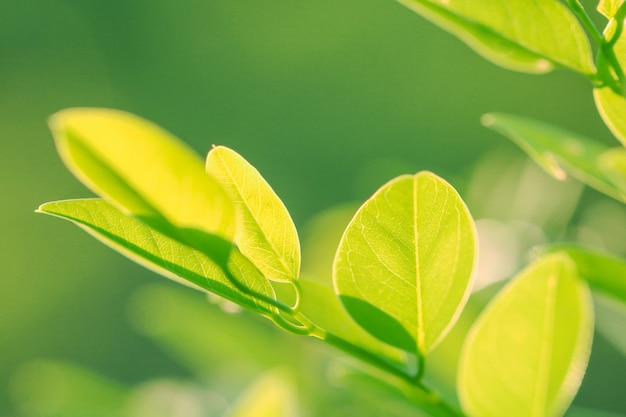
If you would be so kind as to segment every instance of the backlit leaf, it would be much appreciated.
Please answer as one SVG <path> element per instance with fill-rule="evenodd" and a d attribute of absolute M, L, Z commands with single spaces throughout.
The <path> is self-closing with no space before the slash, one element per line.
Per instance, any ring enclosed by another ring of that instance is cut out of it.
<path fill-rule="evenodd" d="M 597 7 L 597 11 L 607 18 L 610 19 L 614 17 L 624 0 L 600 0 Z"/>
<path fill-rule="evenodd" d="M 300 265 L 300 248 L 298 236 L 293 222 L 285 206 L 272 189 L 255 168 L 233 150 L 220 146 L 212 149 L 207 158 L 206 169 L 224 188 L 235 205 L 239 220 L 239 226 L 235 235 L 235 242 L 244 255 L 249 258 L 268 279 L 279 281 L 291 281 L 298 278 Z"/>
<path fill-rule="evenodd" d="M 163 233 L 199 248 L 210 251 L 225 262 L 235 231 L 234 207 L 223 188 L 205 172 L 201 159 L 177 139 L 157 126 L 136 116 L 116 110 L 88 108 L 77 108 L 61 111 L 52 117 L 50 123 L 60 156 L 72 173 L 97 194 L 108 199 L 126 214 L 130 214 Z"/>
<path fill-rule="evenodd" d="M 610 171 L 605 160 L 607 154 L 614 151 L 597 142 L 579 135 L 535 120 L 504 114 L 489 114 L 484 116 L 483 123 L 488 127 L 508 137 L 524 150 L 547 172 L 556 178 L 563 180 L 569 174 L 586 184 L 612 197 L 622 201 L 626 201 L 626 187 L 616 181 L 616 171 Z"/>
<path fill-rule="evenodd" d="M 593 330 L 593 312 L 589 290 L 584 281 L 578 278 L 574 264 L 566 255 L 552 254 L 540 260 L 521 273 L 508 284 L 485 309 L 474 325 L 465 343 L 461 356 L 458 384 L 458 391 L 463 408 L 470 417 L 561 417 L 574 397 L 582 380 L 589 356 Z"/>
<path fill-rule="evenodd" d="M 220 267 L 204 253 L 181 243 L 151 228 L 122 212 L 104 200 L 93 199 L 70 200 L 46 203 L 40 207 L 38 211 L 71 221 L 107 245 L 141 265 L 177 282 L 199 289 L 211 292 L 261 313 L 271 313 L 271 306 L 258 302 L 240 291 L 226 276 Z M 273 292 L 268 281 L 234 248 L 227 264 L 231 272 L 245 287 L 273 298 Z"/>
<path fill-rule="evenodd" d="M 563 66 L 585 74 L 595 73 L 590 46 L 584 31 L 572 13 L 560 2 L 556 0 L 529 1 L 521 0 L 483 0 L 478 3 L 471 0 L 398 0 L 403 4 L 455 35 L 477 52 L 494 63 L 509 69 L 533 73 L 541 73 L 549 71 L 555 66 Z"/>
<path fill-rule="evenodd" d="M 422 172 L 415 175 L 400 176 L 383 186 L 359 209 L 343 235 L 333 266 L 335 288 L 345 308 L 358 324 L 382 341 L 413 353 L 426 354 L 440 341 L 454 322 L 468 297 L 476 251 L 474 224 L 468 210 L 454 188 L 432 173 Z"/>

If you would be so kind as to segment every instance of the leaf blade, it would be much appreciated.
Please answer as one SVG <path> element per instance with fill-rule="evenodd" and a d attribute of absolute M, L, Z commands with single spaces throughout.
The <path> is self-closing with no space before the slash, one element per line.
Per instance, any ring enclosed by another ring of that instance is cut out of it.
<path fill-rule="evenodd" d="M 244 255 L 248 257 L 267 278 L 278 281 L 292 281 L 298 278 L 300 267 L 300 244 L 295 226 L 285 206 L 270 186 L 253 166 L 233 150 L 219 145 L 209 152 L 206 163 L 206 169 L 224 188 L 235 205 L 240 221 L 240 225 L 235 236 L 235 241 Z"/>
<path fill-rule="evenodd" d="M 569 174 L 584 183 L 620 201 L 626 202 L 626 188 L 615 177 L 620 174 L 616 170 L 610 171 L 607 166 L 606 155 L 614 150 L 586 137 L 537 121 L 522 117 L 498 113 L 491 113 L 483 116 L 483 124 L 509 138 L 521 148 L 539 165 L 547 172 L 555 178 L 562 180 Z"/>
<path fill-rule="evenodd" d="M 139 117 L 117 110 L 90 108 L 75 108 L 61 111 L 51 117 L 50 124 L 58 151 L 66 166 L 80 181 L 97 194 L 112 201 L 122 211 L 132 215 L 160 231 L 188 243 L 221 253 L 225 261 L 230 246 L 219 242 L 231 242 L 235 231 L 234 208 L 222 187 L 204 171 L 202 160 L 180 141 L 159 127 Z"/>
<path fill-rule="evenodd" d="M 359 209 L 343 235 L 336 256 L 333 268 L 335 289 L 346 309 L 355 321 L 374 336 L 391 345 L 414 353 L 425 354 L 437 344 L 453 324 L 469 294 L 475 257 L 475 232 L 470 214 L 455 190 L 446 182 L 429 172 L 422 172 L 413 176 L 407 175 L 396 178 L 382 187 Z M 393 332 L 384 331 L 392 324 L 397 329 Z"/>
<path fill-rule="evenodd" d="M 590 294 L 586 284 L 577 277 L 575 266 L 567 256 L 556 254 L 547 257 L 530 266 L 501 291 L 483 312 L 473 327 L 462 351 L 458 385 L 458 391 L 463 409 L 471 416 L 493 417 L 505 415 L 513 417 L 555 417 L 563 414 L 578 389 L 589 357 L 593 327 L 593 316 Z"/>
<path fill-rule="evenodd" d="M 583 29 L 571 12 L 562 3 L 552 0 L 538 2 L 494 0 L 482 1 L 480 7 L 476 7 L 474 2 L 467 0 L 448 0 L 435 2 L 431 0 L 398 0 L 403 4 L 459 38 L 482 56 L 496 64 L 512 70 L 534 73 L 542 73 L 551 70 L 554 65 L 563 66 L 589 76 L 595 72 L 591 57 L 591 48 Z"/>
<path fill-rule="evenodd" d="M 270 313 L 274 310 L 264 303 L 255 300 L 243 293 L 229 281 L 219 265 L 205 253 L 185 245 L 157 231 L 125 214 L 104 200 L 96 199 L 83 199 L 45 203 L 39 208 L 39 212 L 71 221 L 113 249 L 141 265 L 177 282 L 199 290 L 212 292 L 243 306 L 262 313 Z M 232 274 L 244 284 L 255 291 L 273 297 L 270 285 L 245 259 L 239 252 L 233 249 L 228 265 Z"/>

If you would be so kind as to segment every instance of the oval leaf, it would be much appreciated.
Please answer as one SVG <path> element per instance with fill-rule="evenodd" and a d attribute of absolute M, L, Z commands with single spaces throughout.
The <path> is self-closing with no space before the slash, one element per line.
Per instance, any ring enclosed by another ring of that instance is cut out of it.
<path fill-rule="evenodd" d="M 610 171 L 607 165 L 606 158 L 613 150 L 597 142 L 574 133 L 531 119 L 505 114 L 488 114 L 483 117 L 484 125 L 508 137 L 524 150 L 531 157 L 547 172 L 555 178 L 562 180 L 569 174 L 584 183 L 616 199 L 626 202 L 626 186 L 617 181 L 615 171 Z"/>
<path fill-rule="evenodd" d="M 208 155 L 206 166 L 207 172 L 217 179 L 224 188 L 235 205 L 239 220 L 235 241 L 242 253 L 251 260 L 268 279 L 285 282 L 297 279 L 300 267 L 300 244 L 295 226 L 285 206 L 273 190 L 256 169 L 237 153 L 223 146 L 212 148 Z"/>
<path fill-rule="evenodd" d="M 97 199 L 86 199 L 82 200 L 70 200 L 46 203 L 39 208 L 39 212 L 52 215 L 71 221 L 110 247 L 143 266 L 177 282 L 199 289 L 209 291 L 260 313 L 272 313 L 272 307 L 253 299 L 239 290 L 225 275 L 216 262 L 203 253 L 166 236 L 118 210 L 106 201 Z M 246 287 L 271 297 L 275 296 L 269 282 L 234 248 L 228 262 L 228 267 L 232 274 Z"/>
<path fill-rule="evenodd" d="M 342 237 L 336 256 L 333 269 L 335 288 L 345 308 L 358 324 L 384 342 L 414 353 L 425 354 L 433 348 L 447 332 L 459 314 L 468 296 L 476 253 L 475 231 L 472 219 L 465 205 L 453 187 L 432 173 L 422 172 L 413 176 L 407 175 L 396 178 L 379 189 L 358 211 Z"/>
<path fill-rule="evenodd" d="M 592 306 L 589 291 L 585 283 L 578 278 L 574 264 L 566 255 L 555 254 L 546 257 L 524 271 L 502 290 L 483 312 L 474 325 L 465 343 L 461 356 L 458 384 L 458 391 L 463 408 L 471 417 L 557 417 L 563 415 L 579 387 L 589 358 L 593 329 Z"/>
<path fill-rule="evenodd" d="M 200 158 L 178 140 L 157 126 L 136 116 L 116 110 L 84 108 L 63 110 L 52 117 L 50 123 L 59 153 L 69 170 L 95 193 L 110 200 L 123 211 L 136 217 L 161 232 L 203 249 L 209 248 L 215 252 L 219 249 L 225 259 L 231 246 L 223 242 L 232 242 L 235 230 L 234 207 L 223 188 L 206 173 Z"/>
<path fill-rule="evenodd" d="M 532 73 L 542 73 L 551 70 L 554 65 L 567 67 L 583 74 L 593 74 L 595 70 L 592 62 L 590 45 L 583 29 L 574 16 L 563 4 L 555 0 L 530 1 L 522 0 L 482 0 L 479 5 L 473 0 L 398 0 L 403 4 L 459 38 L 478 53 L 498 65 L 514 70 Z"/>

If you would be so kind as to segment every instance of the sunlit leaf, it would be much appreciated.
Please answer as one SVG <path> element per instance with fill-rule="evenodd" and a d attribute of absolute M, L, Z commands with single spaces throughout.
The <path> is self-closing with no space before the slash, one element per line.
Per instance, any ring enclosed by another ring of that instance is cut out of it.
<path fill-rule="evenodd" d="M 590 46 L 584 31 L 572 13 L 560 2 L 556 0 L 529 1 L 521 0 L 483 0 L 478 4 L 472 0 L 398 0 L 403 4 L 455 35 L 484 57 L 501 66 L 514 70 L 535 73 L 547 72 L 555 66 L 563 66 L 585 74 L 594 73 Z"/>
<path fill-rule="evenodd" d="M 285 206 L 272 189 L 255 168 L 233 150 L 220 146 L 212 149 L 207 158 L 206 170 L 223 186 L 234 203 L 239 217 L 239 226 L 235 236 L 235 242 L 244 255 L 248 257 L 268 279 L 280 281 L 291 281 L 298 278 L 300 265 L 300 248 L 298 236 L 293 222 Z"/>
<path fill-rule="evenodd" d="M 470 214 L 456 191 L 446 182 L 428 171 L 399 177 L 382 187 L 360 208 L 344 233 L 336 255 L 333 271 L 336 290 L 344 306 L 357 323 L 382 341 L 410 352 L 424 354 L 431 350 L 447 332 L 456 319 L 468 296 L 476 253 L 475 230 Z"/>
<path fill-rule="evenodd" d="M 116 110 L 87 108 L 63 110 L 52 117 L 50 123 L 60 156 L 72 173 L 97 194 L 108 199 L 126 214 L 130 214 L 163 233 L 207 251 L 211 251 L 225 262 L 235 231 L 235 217 L 233 204 L 221 186 L 205 172 L 201 159 L 177 139 L 157 126 L 136 116 Z"/>
<path fill-rule="evenodd" d="M 195 288 L 212 292 L 232 301 L 262 313 L 272 312 L 270 307 L 253 299 L 240 291 L 225 275 L 221 268 L 210 258 L 202 252 L 185 245 L 149 227 L 130 216 L 126 215 L 104 200 L 92 199 L 70 200 L 46 203 L 39 208 L 40 212 L 53 215 L 73 222 L 107 245 L 136 262 L 170 279 Z M 234 248 L 227 264 L 232 274 L 246 287 L 263 294 L 273 296 L 269 282 Z"/>
<path fill-rule="evenodd" d="M 288 374 L 278 371 L 274 371 L 264 375 L 258 380 L 241 396 L 226 417 L 297 417 L 299 414 L 297 410 L 297 400 L 294 388 Z"/>
<path fill-rule="evenodd" d="M 464 409 L 470 417 L 559 417 L 565 412 L 579 387 L 589 358 L 593 329 L 593 314 L 590 293 L 584 281 L 578 278 L 574 263 L 566 255 L 554 254 L 541 259 L 521 273 L 496 296 L 483 312 L 473 327 L 465 343 L 461 357 L 458 384 L 458 392 Z"/>
<path fill-rule="evenodd" d="M 545 250 L 550 253 L 557 253 L 561 252 L 566 254 L 575 262 L 579 276 L 587 281 L 593 290 L 621 300 L 626 305 L 626 261 L 606 253 L 591 249 L 579 246 L 566 244 L 557 244 L 546 247 Z"/>
<path fill-rule="evenodd" d="M 616 173 L 611 174 L 606 166 L 605 155 L 613 150 L 597 142 L 574 133 L 540 122 L 522 117 L 503 114 L 489 114 L 484 116 L 483 123 L 488 127 L 508 137 L 530 155 L 540 166 L 557 179 L 565 179 L 568 173 L 588 185 L 621 201 L 626 201 L 626 187 L 615 180 Z"/>

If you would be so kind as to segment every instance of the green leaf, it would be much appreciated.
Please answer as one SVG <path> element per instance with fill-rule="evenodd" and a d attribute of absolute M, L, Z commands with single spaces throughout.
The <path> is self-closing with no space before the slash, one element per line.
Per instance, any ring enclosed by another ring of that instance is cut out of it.
<path fill-rule="evenodd" d="M 584 31 L 575 17 L 563 4 L 555 0 L 530 1 L 520 0 L 482 0 L 479 5 L 473 0 L 398 0 L 403 4 L 459 38 L 478 53 L 498 65 L 514 70 L 532 73 L 543 73 L 549 71 L 555 66 L 563 66 L 587 75 L 595 73 L 589 42 Z"/>
<path fill-rule="evenodd" d="M 458 384 L 458 391 L 463 408 L 470 417 L 557 417 L 563 414 L 571 402 L 582 380 L 589 356 L 593 330 L 593 313 L 590 294 L 585 282 L 578 278 L 574 264 L 566 255 L 552 254 L 540 260 L 522 272 L 507 285 L 486 308 L 474 325 L 465 343 L 461 356 Z"/>
<path fill-rule="evenodd" d="M 360 208 L 344 233 L 337 252 L 333 269 L 335 288 L 345 308 L 355 321 L 374 336 L 387 343 L 407 351 L 423 355 L 430 351 L 445 335 L 456 319 L 468 297 L 476 254 L 475 229 L 469 212 L 454 188 L 431 172 L 422 172 L 415 175 L 400 176 L 383 186 Z"/>
<path fill-rule="evenodd" d="M 206 251 L 225 262 L 235 233 L 235 217 L 233 204 L 221 186 L 205 172 L 201 159 L 177 139 L 157 126 L 136 116 L 116 110 L 87 108 L 77 108 L 62 111 L 54 115 L 50 122 L 59 154 L 71 172 L 95 193 L 109 200 L 126 214 L 130 214 L 163 233 Z"/>
<path fill-rule="evenodd" d="M 104 200 L 93 199 L 51 202 L 42 205 L 38 211 L 71 221 L 107 245 L 141 265 L 177 282 L 199 289 L 209 291 L 260 313 L 269 314 L 273 312 L 271 307 L 255 300 L 238 289 L 227 277 L 222 270 L 212 259 L 202 252 L 181 243 L 149 227 L 130 216 L 126 215 Z M 243 255 L 234 248 L 228 262 L 228 266 L 233 276 L 249 289 L 273 297 L 273 292 L 269 283 Z"/>
<path fill-rule="evenodd" d="M 239 220 L 239 226 L 235 235 L 235 242 L 244 255 L 249 258 L 268 279 L 279 281 L 292 281 L 298 278 L 300 266 L 300 244 L 295 226 L 285 206 L 269 185 L 254 167 L 233 150 L 220 146 L 212 149 L 208 154 L 206 166 L 207 172 L 219 181 L 235 205 Z"/>
<path fill-rule="evenodd" d="M 613 134 L 626 146 L 626 98 L 623 96 L 614 92 L 610 87 L 595 88 L 593 92 L 595 103 L 602 118 Z"/>
<path fill-rule="evenodd" d="M 597 7 L 597 11 L 608 19 L 612 19 L 614 17 L 624 0 L 600 0 Z"/>
<path fill-rule="evenodd" d="M 612 197 L 622 201 L 626 201 L 626 187 L 616 180 L 617 173 L 608 167 L 605 154 L 613 151 L 595 141 L 574 133 L 534 120 L 512 115 L 494 113 L 485 115 L 483 119 L 484 125 L 508 137 L 524 150 L 531 157 L 547 172 L 557 179 L 563 180 L 569 174 L 586 184 Z"/>
<path fill-rule="evenodd" d="M 588 282 L 592 290 L 611 296 L 620 300 L 626 305 L 626 261 L 608 254 L 579 246 L 567 244 L 555 244 L 544 249 L 549 253 L 565 253 L 575 262 L 579 276 Z"/>

